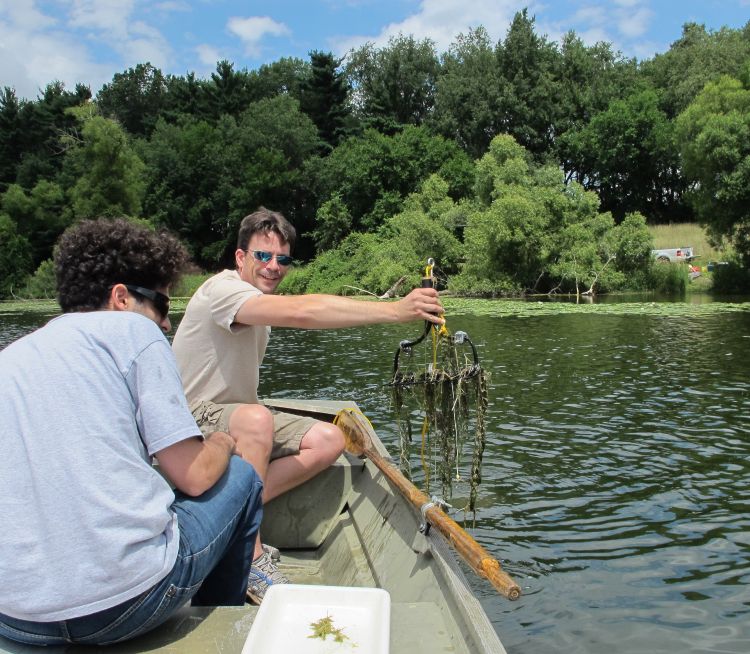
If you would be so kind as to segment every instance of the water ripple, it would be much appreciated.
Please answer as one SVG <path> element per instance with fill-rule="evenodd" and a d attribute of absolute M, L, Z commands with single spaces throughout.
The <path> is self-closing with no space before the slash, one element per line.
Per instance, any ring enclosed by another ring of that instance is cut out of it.
<path fill-rule="evenodd" d="M 574 652 L 619 654 L 750 651 L 750 345 L 750 311 L 653 313 L 634 308 L 610 315 L 584 311 L 557 315 L 544 306 L 532 317 L 452 316 L 451 329 L 467 331 L 478 347 L 483 367 L 492 373 L 487 441 L 474 536 L 494 554 L 525 590 L 518 603 L 500 599 L 484 581 L 470 580 L 510 654 Z M 275 329 L 262 375 L 261 396 L 357 400 L 392 451 L 397 452 L 397 437 L 386 384 L 399 340 L 419 335 L 414 326 L 384 326 L 350 330 L 306 332 Z"/>

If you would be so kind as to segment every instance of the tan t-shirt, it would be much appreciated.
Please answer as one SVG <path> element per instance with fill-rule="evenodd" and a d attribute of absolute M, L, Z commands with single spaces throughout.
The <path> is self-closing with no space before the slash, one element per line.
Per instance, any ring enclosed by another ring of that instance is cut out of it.
<path fill-rule="evenodd" d="M 206 400 L 218 403 L 258 403 L 257 392 L 259 380 L 259 368 L 264 356 L 271 327 L 241 325 L 233 322 L 237 312 L 247 299 L 263 294 L 260 290 L 241 279 L 237 271 L 225 269 L 202 284 L 188 303 L 185 314 L 174 336 L 173 346 L 188 401 L 192 407 L 197 402 Z"/>

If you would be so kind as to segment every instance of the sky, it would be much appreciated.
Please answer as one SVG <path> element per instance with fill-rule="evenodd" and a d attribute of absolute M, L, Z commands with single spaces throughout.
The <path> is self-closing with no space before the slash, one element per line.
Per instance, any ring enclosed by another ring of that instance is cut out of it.
<path fill-rule="evenodd" d="M 77 82 L 89 86 L 94 94 L 117 73 L 148 61 L 166 74 L 210 76 L 219 60 L 228 59 L 237 69 L 251 70 L 286 56 L 307 59 L 310 51 L 321 50 L 341 56 L 369 41 L 380 47 L 399 34 L 432 39 L 439 54 L 447 51 L 457 35 L 482 25 L 494 41 L 504 39 L 514 14 L 526 7 L 535 20 L 536 33 L 556 42 L 571 29 L 589 45 L 605 40 L 625 56 L 644 60 L 666 50 L 680 37 L 683 23 L 696 22 L 713 31 L 725 26 L 739 30 L 750 20 L 750 0 L 295 0 L 0 0 L 0 87 L 12 87 L 19 98 L 36 99 L 47 84 L 58 79 L 72 90 Z"/>

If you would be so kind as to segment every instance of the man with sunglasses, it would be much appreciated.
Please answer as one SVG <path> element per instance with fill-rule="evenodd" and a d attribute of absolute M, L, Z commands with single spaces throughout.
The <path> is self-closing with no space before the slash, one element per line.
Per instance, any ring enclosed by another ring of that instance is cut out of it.
<path fill-rule="evenodd" d="M 249 409 L 258 404 L 259 369 L 263 360 L 271 326 L 311 329 L 355 327 L 373 324 L 426 320 L 439 323 L 442 306 L 434 289 L 419 288 L 397 302 L 373 302 L 322 294 L 279 296 L 273 294 L 293 263 L 291 253 L 296 236 L 295 229 L 281 214 L 261 208 L 243 219 L 239 231 L 235 257 L 236 269 L 223 271 L 207 280 L 193 295 L 175 335 L 173 346 L 193 415 L 204 432 L 218 430 L 249 439 L 253 424 Z M 344 437 L 340 429 L 332 424 L 275 411 L 273 432 L 263 434 L 255 428 L 256 447 L 242 453 L 264 479 L 263 502 L 268 501 L 308 480 L 335 462 L 344 449 Z M 259 603 L 270 585 L 287 581 L 277 568 L 278 550 L 261 544 L 258 539 L 249 578 L 248 596 Z"/>
<path fill-rule="evenodd" d="M 177 366 L 164 332 L 170 330 L 168 289 L 188 258 L 178 239 L 123 219 L 80 222 L 61 237 L 55 252 L 58 298 L 64 314 L 0 351 L 0 399 L 2 455 L 0 459 L 0 635 L 26 644 L 67 646 L 72 643 L 99 646 L 123 641 L 155 628 L 187 602 L 206 606 L 244 604 L 250 563 L 262 514 L 262 482 L 252 466 L 234 454 L 252 445 L 223 432 L 203 436 L 187 406 Z M 259 406 L 256 417 L 271 424 L 270 412 Z"/>

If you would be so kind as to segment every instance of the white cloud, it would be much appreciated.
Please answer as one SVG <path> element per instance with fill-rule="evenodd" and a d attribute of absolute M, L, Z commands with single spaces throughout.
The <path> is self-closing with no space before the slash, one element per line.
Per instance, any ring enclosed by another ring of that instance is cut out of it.
<path fill-rule="evenodd" d="M 51 27 L 57 22 L 55 18 L 43 14 L 34 7 L 33 2 L 21 2 L 14 0 L 0 0 L 0 19 L 5 18 L 7 24 L 12 25 L 18 29 L 26 31 L 34 29 L 43 29 Z"/>
<path fill-rule="evenodd" d="M 0 79 L 5 84 L 14 87 L 18 96 L 33 100 L 50 81 L 60 80 L 71 90 L 79 82 L 90 86 L 95 94 L 105 82 L 111 81 L 113 72 L 147 61 L 158 67 L 167 67 L 172 57 L 172 49 L 160 31 L 136 17 L 143 14 L 137 3 L 147 0 L 63 0 L 43 5 L 46 9 L 40 11 L 33 0 L 0 0 Z"/>
<path fill-rule="evenodd" d="M 165 13 L 182 12 L 190 12 L 191 10 L 189 3 L 183 0 L 165 0 L 167 1 L 155 3 L 152 8 L 157 11 L 160 11 Z"/>
<path fill-rule="evenodd" d="M 653 16 L 653 12 L 649 9 L 642 7 L 633 12 L 622 10 L 618 12 L 618 30 L 625 38 L 636 38 L 641 36 L 647 32 Z"/>
<path fill-rule="evenodd" d="M 592 27 L 588 29 L 580 31 L 576 30 L 576 34 L 586 45 L 591 46 L 600 42 L 612 42 L 605 28 L 599 27 Z"/>
<path fill-rule="evenodd" d="M 128 35 L 128 21 L 134 9 L 134 0 L 109 0 L 105 3 L 98 0 L 73 0 L 69 20 L 69 25 L 74 28 L 86 28 L 91 30 L 95 33 L 104 33 L 110 38 L 126 39 Z"/>
<path fill-rule="evenodd" d="M 147 61 L 157 67 L 164 67 L 170 63 L 171 55 L 171 47 L 159 30 L 141 20 L 131 18 L 136 9 L 135 0 L 109 0 L 105 3 L 98 0 L 74 0 L 69 23 L 72 27 L 85 29 L 87 38 L 107 45 L 119 54 L 124 64 L 130 66 Z"/>
<path fill-rule="evenodd" d="M 352 49 L 356 48 L 369 41 L 380 47 L 386 44 L 389 38 L 401 34 L 409 34 L 420 40 L 428 38 L 434 41 L 438 52 L 446 51 L 458 35 L 481 25 L 486 29 L 492 40 L 498 40 L 504 38 L 514 14 L 525 7 L 529 7 L 529 15 L 534 16 L 535 3 L 521 0 L 474 0 L 470 2 L 463 0 L 422 0 L 418 12 L 400 22 L 387 25 L 378 34 L 353 36 L 332 40 L 331 45 L 340 56 Z"/>
<path fill-rule="evenodd" d="M 614 0 L 609 6 L 599 4 L 584 5 L 571 15 L 562 17 L 552 23 L 552 28 L 547 32 L 553 40 L 559 40 L 564 32 L 573 29 L 581 40 L 589 46 L 599 42 L 609 42 L 615 51 L 627 52 L 629 56 L 635 56 L 639 58 L 652 56 L 657 49 L 653 42 L 644 38 L 651 29 L 654 13 L 645 0 Z"/>
<path fill-rule="evenodd" d="M 200 62 L 206 66 L 214 67 L 216 63 L 224 58 L 218 50 L 212 46 L 205 44 L 201 44 L 196 47 L 195 50 L 199 58 Z"/>
<path fill-rule="evenodd" d="M 608 15 L 604 7 L 599 5 L 600 6 L 589 6 L 583 7 L 576 11 L 570 20 L 571 24 L 588 23 L 600 24 L 606 22 Z"/>
<path fill-rule="evenodd" d="M 239 37 L 243 43 L 247 55 L 251 57 L 260 57 L 262 50 L 262 40 L 268 36 L 277 37 L 286 36 L 290 36 L 291 32 L 285 24 L 278 22 L 267 16 L 260 16 L 247 18 L 235 17 L 230 18 L 227 24 L 229 31 Z"/>
<path fill-rule="evenodd" d="M 14 87 L 19 98 L 34 100 L 49 83 L 58 80 L 63 82 L 71 91 L 77 82 L 90 85 L 94 92 L 113 75 L 111 66 L 93 61 L 85 46 L 78 40 L 59 33 L 37 33 L 21 31 L 14 27 L 10 29 L 0 22 L 0 79 L 9 81 L 3 83 Z"/>
<path fill-rule="evenodd" d="M 171 47 L 159 31 L 143 22 L 135 22 L 129 26 L 128 36 L 120 42 L 112 44 L 127 65 L 149 62 L 157 68 L 164 68 L 170 63 L 171 55 Z"/>
<path fill-rule="evenodd" d="M 663 44 L 660 44 L 653 41 L 640 41 L 632 45 L 632 50 L 629 54 L 636 57 L 637 59 L 642 60 L 653 58 L 657 53 L 664 52 L 665 48 Z"/>

